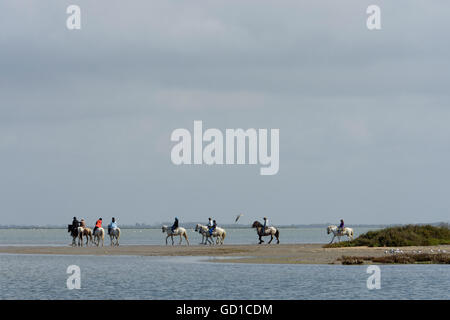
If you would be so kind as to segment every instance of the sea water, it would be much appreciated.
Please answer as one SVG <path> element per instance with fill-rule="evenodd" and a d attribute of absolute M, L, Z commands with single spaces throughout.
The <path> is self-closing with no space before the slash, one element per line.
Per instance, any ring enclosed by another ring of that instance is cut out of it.
<path fill-rule="evenodd" d="M 159 257 L 113 256 L 30 255 L 0 254 L 0 299 L 449 299 L 450 269 L 449 265 L 381 265 L 381 289 L 367 289 L 367 266 L 262 264 L 217 263 L 208 261 L 211 257 Z M 80 268 L 81 289 L 68 290 L 66 281 L 72 275 L 67 273 L 67 267 L 74 264 Z"/>

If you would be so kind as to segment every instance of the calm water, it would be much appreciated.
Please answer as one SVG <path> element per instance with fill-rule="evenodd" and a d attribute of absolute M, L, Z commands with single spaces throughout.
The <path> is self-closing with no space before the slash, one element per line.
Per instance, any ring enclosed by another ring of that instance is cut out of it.
<path fill-rule="evenodd" d="M 367 277 L 366 266 L 304 265 L 272 265 L 217 263 L 203 262 L 209 258 L 201 257 L 146 257 L 124 256 L 57 256 L 35 255 L 10 255 L 2 254 L 0 258 L 0 299 L 449 299 L 450 267 L 446 265 L 393 265 L 381 266 L 381 290 L 368 290 L 366 286 Z M 81 269 L 81 290 L 68 290 L 66 286 L 67 276 L 66 272 L 68 265 L 78 265 Z"/>
<path fill-rule="evenodd" d="M 64 229 L 0 229 L 0 245 L 47 245 L 64 246 L 70 244 L 72 239 L 69 233 Z M 330 235 L 327 235 L 325 228 L 282 228 L 280 231 L 280 243 L 325 243 L 331 240 Z M 123 229 L 121 234 L 120 243 L 126 245 L 158 245 L 165 244 L 165 236 L 160 229 Z M 247 229 L 226 229 L 227 233 L 225 244 L 256 244 L 258 239 L 254 229 L 249 228 Z M 187 232 L 192 245 L 201 242 L 201 235 L 191 229 Z M 355 236 L 373 229 L 365 228 L 354 228 Z M 108 237 L 104 238 L 109 241 Z M 269 237 L 264 240 L 268 241 Z"/>

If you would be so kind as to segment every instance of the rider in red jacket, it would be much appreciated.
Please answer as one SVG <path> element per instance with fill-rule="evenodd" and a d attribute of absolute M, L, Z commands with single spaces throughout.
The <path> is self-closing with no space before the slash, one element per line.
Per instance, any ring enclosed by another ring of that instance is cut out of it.
<path fill-rule="evenodd" d="M 102 226 L 102 218 L 99 218 L 97 221 L 93 231 L 94 236 L 95 234 L 95 232 L 97 228 L 101 228 Z"/>

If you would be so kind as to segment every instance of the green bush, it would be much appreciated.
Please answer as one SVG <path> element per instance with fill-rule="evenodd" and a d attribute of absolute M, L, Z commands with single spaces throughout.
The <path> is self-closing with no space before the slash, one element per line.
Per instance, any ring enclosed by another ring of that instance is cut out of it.
<path fill-rule="evenodd" d="M 345 241 L 324 246 L 329 248 L 338 247 L 353 247 L 357 246 L 380 247 L 391 247 L 414 246 L 425 246 L 450 244 L 450 230 L 448 225 L 442 225 L 438 227 L 427 225 L 404 225 L 406 226 L 392 227 L 368 232 L 351 241 Z"/>

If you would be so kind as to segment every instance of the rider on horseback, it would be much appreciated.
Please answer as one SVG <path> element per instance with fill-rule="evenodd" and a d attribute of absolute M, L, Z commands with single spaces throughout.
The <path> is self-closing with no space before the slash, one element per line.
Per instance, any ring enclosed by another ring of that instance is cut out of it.
<path fill-rule="evenodd" d="M 80 225 L 80 224 L 76 217 L 73 217 L 72 228 L 72 233 L 71 231 L 72 236 L 76 237 L 78 234 L 78 228 Z"/>
<path fill-rule="evenodd" d="M 112 229 L 113 229 L 117 228 L 117 224 L 114 217 L 113 216 L 112 221 L 108 226 L 108 235 L 110 235 Z"/>
<path fill-rule="evenodd" d="M 174 223 L 171 228 L 172 234 L 179 226 L 179 222 L 177 217 L 175 217 L 175 219 Z"/>
<path fill-rule="evenodd" d="M 94 236 L 97 229 L 102 227 L 102 218 L 99 218 L 97 221 L 93 231 Z"/>
<path fill-rule="evenodd" d="M 266 231 L 269 226 L 269 221 L 267 217 L 262 218 L 264 219 L 264 222 L 262 230 L 262 234 L 265 234 Z"/>
<path fill-rule="evenodd" d="M 212 221 L 211 218 L 208 218 L 209 221 L 207 225 L 210 235 L 212 235 L 213 232 L 217 226 L 216 220 Z"/>
<path fill-rule="evenodd" d="M 344 231 L 344 221 L 342 218 L 340 221 L 340 224 L 338 228 L 338 232 L 341 233 Z"/>

